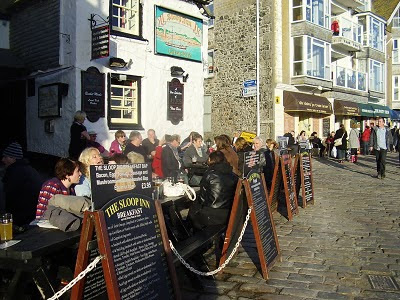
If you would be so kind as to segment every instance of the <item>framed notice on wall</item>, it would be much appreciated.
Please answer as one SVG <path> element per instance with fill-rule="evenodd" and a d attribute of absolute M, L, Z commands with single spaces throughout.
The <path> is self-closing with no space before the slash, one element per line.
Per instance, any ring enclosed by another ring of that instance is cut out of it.
<path fill-rule="evenodd" d="M 86 112 L 87 118 L 90 122 L 94 122 L 98 121 L 100 117 L 105 117 L 105 80 L 104 73 L 100 73 L 98 69 L 94 67 L 90 67 L 85 71 L 81 71 L 81 84 L 82 110 Z"/>
<path fill-rule="evenodd" d="M 156 6 L 155 9 L 155 53 L 202 62 L 202 55 L 201 51 L 202 47 L 203 23 L 201 19 L 191 16 L 179 13 L 162 7 Z"/>
<path fill-rule="evenodd" d="M 52 83 L 54 84 L 44 85 L 39 87 L 38 92 L 38 118 L 53 117 L 61 117 L 61 109 L 62 93 L 63 95 L 67 85 L 60 83 Z"/>
<path fill-rule="evenodd" d="M 168 88 L 167 111 L 167 120 L 171 121 L 171 123 L 175 125 L 182 121 L 183 121 L 184 96 L 184 85 L 180 83 L 179 79 L 174 78 L 171 82 L 168 82 Z"/>

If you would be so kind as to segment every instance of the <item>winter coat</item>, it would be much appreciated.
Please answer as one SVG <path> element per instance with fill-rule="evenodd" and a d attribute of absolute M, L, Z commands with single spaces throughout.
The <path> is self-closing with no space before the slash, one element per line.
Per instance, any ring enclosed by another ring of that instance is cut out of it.
<path fill-rule="evenodd" d="M 357 129 L 352 128 L 350 131 L 349 136 L 349 148 L 357 149 L 360 148 L 359 135 L 359 130 Z"/>
<path fill-rule="evenodd" d="M 236 175 L 239 175 L 238 163 L 239 159 L 237 154 L 233 149 L 232 147 L 227 147 L 229 148 L 221 149 L 217 149 L 219 150 L 224 154 L 227 161 L 232 167 L 233 171 Z"/>
<path fill-rule="evenodd" d="M 227 224 L 230 211 L 234 197 L 238 178 L 232 171 L 232 167 L 226 163 L 220 163 L 209 167 L 203 177 L 200 184 L 200 191 L 198 196 L 189 210 L 189 217 L 195 228 L 200 229 L 206 226 L 210 225 Z"/>
<path fill-rule="evenodd" d="M 208 159 L 208 156 L 204 148 L 201 148 L 202 156 L 202 157 L 199 156 L 196 149 L 194 145 L 193 144 L 189 146 L 184 153 L 183 158 L 183 162 L 185 167 L 193 165 L 192 164 L 192 158 L 195 157 L 196 157 L 197 161 L 197 163 L 206 163 Z"/>
<path fill-rule="evenodd" d="M 337 130 L 335 134 L 334 139 L 335 140 L 339 138 L 342 138 L 342 145 L 335 147 L 339 150 L 347 150 L 347 136 L 348 136 L 346 131 L 342 128 L 341 128 Z"/>

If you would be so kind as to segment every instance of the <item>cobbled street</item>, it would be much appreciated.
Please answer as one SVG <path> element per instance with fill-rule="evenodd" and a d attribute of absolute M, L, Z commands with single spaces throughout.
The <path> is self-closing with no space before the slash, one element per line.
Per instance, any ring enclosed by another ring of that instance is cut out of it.
<path fill-rule="evenodd" d="M 264 280 L 250 257 L 257 257 L 254 239 L 247 231 L 242 243 L 253 246 L 254 252 L 246 251 L 240 246 L 238 254 L 214 280 L 203 279 L 204 291 L 191 288 L 186 282 L 182 283 L 183 299 L 269 299 L 273 300 L 328 299 L 400 299 L 400 291 L 396 289 L 400 282 L 400 192 L 399 175 L 400 171 L 397 153 L 388 153 L 385 180 L 376 179 L 375 156 L 360 156 L 357 164 L 348 163 L 339 164 L 333 160 L 325 158 L 312 160 L 315 204 L 299 209 L 299 213 L 290 222 L 276 211 L 273 215 L 276 226 L 281 253 L 281 259 L 269 271 L 269 281 Z M 374 289 L 370 282 L 369 275 L 382 275 L 372 278 L 376 283 Z M 397 286 L 390 283 L 390 279 L 397 281 Z"/>

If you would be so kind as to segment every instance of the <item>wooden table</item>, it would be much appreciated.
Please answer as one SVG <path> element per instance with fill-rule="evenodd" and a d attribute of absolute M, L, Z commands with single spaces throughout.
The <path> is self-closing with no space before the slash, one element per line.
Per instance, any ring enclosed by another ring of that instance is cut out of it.
<path fill-rule="evenodd" d="M 13 276 L 5 294 L 2 299 L 15 299 L 16 292 L 21 292 L 21 286 L 27 283 L 22 281 L 22 277 L 23 273 L 28 273 L 30 277 L 34 280 L 37 286 L 41 288 L 46 296 L 51 296 L 54 294 L 53 289 L 49 282 L 49 280 L 44 272 L 48 266 L 48 258 L 57 254 L 61 251 L 68 248 L 77 248 L 80 237 L 80 230 L 72 232 L 64 232 L 60 230 L 44 228 L 34 226 L 23 233 L 14 236 L 14 240 L 21 240 L 20 242 L 5 249 L 0 249 L 0 269 L 13 271 Z M 66 261 L 67 257 L 60 257 Z"/>

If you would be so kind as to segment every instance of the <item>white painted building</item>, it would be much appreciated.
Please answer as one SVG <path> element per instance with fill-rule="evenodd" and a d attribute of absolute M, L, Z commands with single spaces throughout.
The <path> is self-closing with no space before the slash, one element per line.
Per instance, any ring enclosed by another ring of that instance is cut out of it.
<path fill-rule="evenodd" d="M 70 128 L 75 112 L 82 109 L 82 75 L 88 68 L 94 67 L 104 75 L 104 92 L 103 115 L 94 122 L 86 120 L 84 124 L 89 131 L 93 130 L 97 132 L 97 139 L 107 150 L 114 139 L 114 133 L 121 128 L 128 135 L 133 130 L 139 130 L 145 139 L 147 130 L 151 128 L 155 130 L 158 137 L 168 134 L 180 134 L 183 140 L 192 130 L 203 133 L 203 79 L 206 71 L 204 62 L 207 58 L 207 24 L 197 5 L 192 2 L 176 0 L 117 1 L 99 0 L 47 0 L 32 4 L 25 0 L 16 11 L 11 10 L 10 45 L 22 56 L 28 51 L 29 43 L 25 44 L 22 50 L 18 48 L 18 41 L 29 40 L 29 35 L 34 36 L 38 33 L 16 28 L 18 17 L 27 19 L 23 11 L 30 10 L 29 19 L 36 15 L 36 19 L 31 21 L 30 27 L 48 16 L 39 14 L 44 6 L 53 11 L 49 16 L 59 20 L 59 24 L 37 28 L 43 33 L 38 38 L 45 48 L 39 52 L 42 53 L 54 46 L 55 51 L 43 58 L 42 62 L 48 60 L 55 53 L 59 57 L 47 64 L 39 64 L 32 56 L 25 59 L 30 68 L 26 107 L 26 145 L 28 151 L 61 156 L 67 156 L 70 137 Z M 167 118 L 168 84 L 175 76 L 184 87 L 183 120 L 174 125 Z M 110 23 L 109 56 L 92 60 L 92 32 L 90 19 L 94 20 L 97 26 L 108 18 Z M 166 40 L 175 43 L 168 46 L 164 39 L 156 47 L 156 26 L 162 31 Z M 123 68 L 110 66 L 110 58 L 122 59 L 127 65 Z M 171 76 L 171 67 L 176 67 L 185 73 Z M 156 14 L 164 13 L 164 19 L 157 21 Z M 165 49 L 175 56 L 161 54 Z M 187 48 L 187 38 L 194 42 Z M 191 59 L 181 59 L 182 55 L 186 57 L 192 55 Z M 47 41 L 43 34 L 49 35 Z M 97 98 L 103 97 L 97 93 Z"/>

